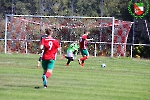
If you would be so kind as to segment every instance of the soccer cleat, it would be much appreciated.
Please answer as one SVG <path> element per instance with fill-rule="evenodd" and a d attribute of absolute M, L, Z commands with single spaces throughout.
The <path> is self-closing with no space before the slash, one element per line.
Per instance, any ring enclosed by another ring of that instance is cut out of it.
<path fill-rule="evenodd" d="M 47 88 L 47 85 L 44 85 L 44 88 Z"/>
<path fill-rule="evenodd" d="M 78 62 L 81 66 L 81 61 L 82 60 L 78 59 Z"/>
<path fill-rule="evenodd" d="M 69 66 L 69 64 L 66 64 L 66 66 Z"/>
<path fill-rule="evenodd" d="M 44 75 L 42 76 L 43 80 L 43 83 L 44 87 L 47 87 L 47 80 L 46 75 Z"/>

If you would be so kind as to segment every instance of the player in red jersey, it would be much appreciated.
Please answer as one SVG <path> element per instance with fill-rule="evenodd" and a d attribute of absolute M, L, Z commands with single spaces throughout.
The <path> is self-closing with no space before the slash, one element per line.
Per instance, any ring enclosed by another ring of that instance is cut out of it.
<path fill-rule="evenodd" d="M 87 39 L 87 35 L 89 34 L 88 30 L 85 30 L 83 35 L 80 37 L 79 41 L 80 49 L 82 56 L 82 58 L 78 59 L 79 64 L 83 67 L 84 66 L 84 62 L 87 58 L 88 60 L 89 55 L 86 45 L 87 45 L 87 41 L 92 40 L 94 39 Z"/>
<path fill-rule="evenodd" d="M 52 71 L 54 67 L 54 65 L 56 58 L 56 56 L 59 46 L 60 48 L 59 44 L 58 40 L 57 40 L 53 38 L 52 37 L 53 33 L 53 29 L 46 29 L 45 32 L 48 36 L 42 39 L 40 46 L 41 51 L 42 50 L 44 49 L 44 53 L 42 57 L 42 67 L 44 72 L 43 73 L 42 79 L 43 77 L 43 83 L 45 89 L 47 86 L 47 79 L 52 75 Z"/>

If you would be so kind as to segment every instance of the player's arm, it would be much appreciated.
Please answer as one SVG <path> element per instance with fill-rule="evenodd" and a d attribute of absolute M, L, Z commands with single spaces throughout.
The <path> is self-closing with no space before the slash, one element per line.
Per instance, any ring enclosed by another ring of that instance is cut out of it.
<path fill-rule="evenodd" d="M 73 53 L 75 57 L 76 60 L 77 56 L 79 45 L 75 44 L 77 45 L 74 45 L 74 52 Z"/>
<path fill-rule="evenodd" d="M 73 48 L 74 47 L 74 43 L 73 43 L 69 45 L 71 46 L 69 47 Z"/>
<path fill-rule="evenodd" d="M 86 35 L 85 35 L 81 38 L 79 39 L 82 40 L 80 39 L 87 40 L 88 41 L 93 40 L 93 38 L 89 39 L 88 40 Z"/>
<path fill-rule="evenodd" d="M 90 41 L 94 39 L 92 38 L 91 39 L 87 39 L 85 40 Z"/>
<path fill-rule="evenodd" d="M 73 51 L 74 57 L 75 60 L 77 57 L 78 50 L 75 50 Z"/>
<path fill-rule="evenodd" d="M 43 45 L 40 45 L 40 49 L 41 51 L 45 48 L 44 47 Z"/>
<path fill-rule="evenodd" d="M 42 57 L 44 53 L 44 49 L 41 50 L 40 48 L 41 55 L 40 53 L 40 56 L 38 60 L 37 69 L 40 65 L 40 63 L 42 59 Z"/>
<path fill-rule="evenodd" d="M 44 53 L 44 45 L 42 45 L 42 41 L 41 40 L 40 47 L 39 53 L 40 52 L 41 53 L 39 58 L 38 60 L 37 69 L 40 65 L 40 61 L 42 60 L 42 57 Z"/>

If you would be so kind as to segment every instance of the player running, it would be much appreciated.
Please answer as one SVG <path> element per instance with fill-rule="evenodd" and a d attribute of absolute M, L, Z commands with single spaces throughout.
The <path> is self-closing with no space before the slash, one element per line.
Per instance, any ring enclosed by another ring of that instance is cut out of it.
<path fill-rule="evenodd" d="M 79 64 L 83 67 L 84 67 L 84 62 L 87 58 L 88 60 L 89 55 L 86 45 L 87 45 L 87 41 L 92 40 L 94 39 L 87 39 L 87 35 L 89 34 L 88 30 L 85 30 L 83 35 L 80 37 L 79 41 L 80 51 L 82 55 L 82 58 L 78 59 Z"/>
<path fill-rule="evenodd" d="M 73 62 L 75 58 L 76 58 L 79 46 L 75 41 L 74 43 L 73 43 L 68 47 L 67 51 L 67 55 L 66 56 L 64 55 L 62 56 L 62 60 L 64 58 L 68 59 L 67 64 L 66 62 L 66 66 L 68 66 L 72 60 Z"/>
<path fill-rule="evenodd" d="M 53 31 L 52 29 L 46 29 L 45 32 L 48 36 L 42 39 L 40 46 L 41 51 L 42 50 L 44 49 L 44 52 L 42 58 L 42 62 L 43 74 L 42 79 L 43 77 L 43 82 L 44 88 L 47 88 L 47 79 L 50 78 L 51 74 L 52 76 L 53 67 L 54 69 L 54 65 L 56 58 L 56 56 L 59 46 L 60 48 L 59 44 L 58 40 L 57 40 L 53 38 L 52 39 Z"/>

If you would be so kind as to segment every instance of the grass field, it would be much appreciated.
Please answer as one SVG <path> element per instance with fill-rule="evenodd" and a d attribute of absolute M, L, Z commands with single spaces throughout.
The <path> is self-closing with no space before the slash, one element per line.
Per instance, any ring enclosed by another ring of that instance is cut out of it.
<path fill-rule="evenodd" d="M 119 58 L 97 57 L 90 57 L 85 63 L 85 67 L 83 68 L 79 66 L 77 60 L 73 62 L 67 68 L 65 65 L 67 59 L 59 60 L 60 56 L 57 56 L 57 60 L 55 64 L 55 68 L 54 68 L 52 77 L 48 81 L 48 88 L 44 89 L 42 83 L 42 68 L 36 68 L 37 60 L 40 55 L 30 54 L 25 55 L 23 54 L 0 54 L 0 100 L 150 100 L 150 61 L 146 60 L 135 59 L 127 58 L 123 58 L 117 59 Z M 101 68 L 100 65 L 104 63 L 108 66 L 105 68 Z M 39 89 L 35 89 L 36 86 L 40 87 Z"/>

